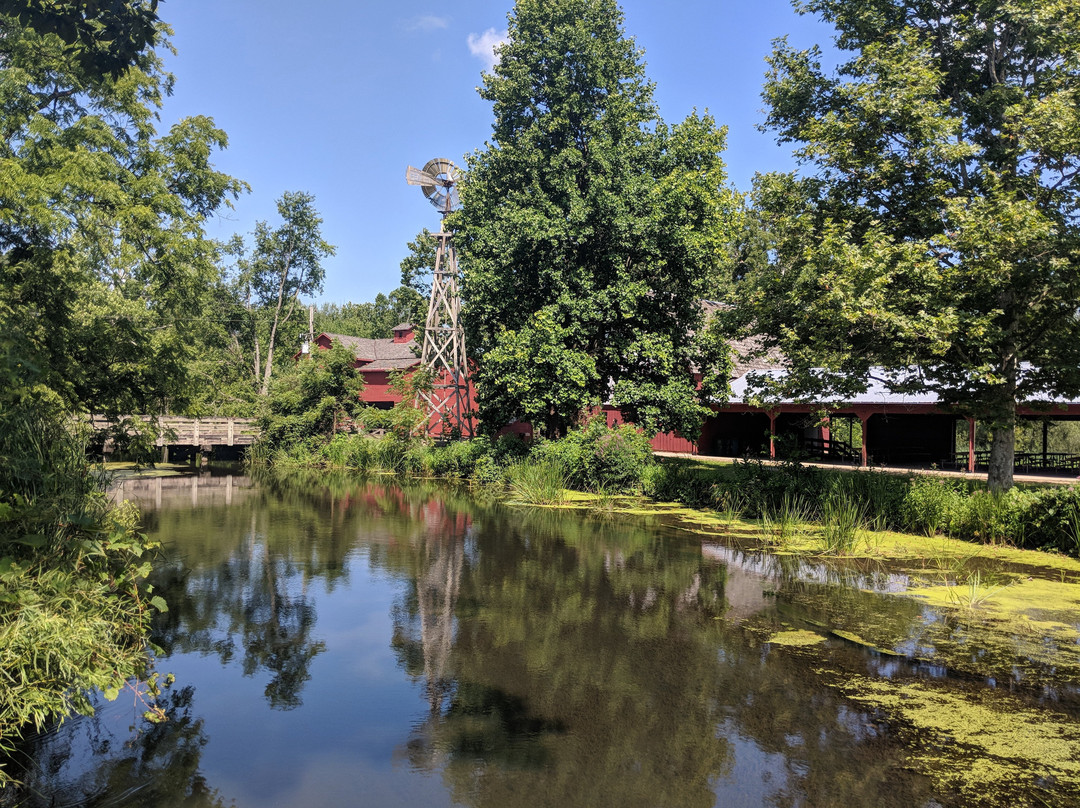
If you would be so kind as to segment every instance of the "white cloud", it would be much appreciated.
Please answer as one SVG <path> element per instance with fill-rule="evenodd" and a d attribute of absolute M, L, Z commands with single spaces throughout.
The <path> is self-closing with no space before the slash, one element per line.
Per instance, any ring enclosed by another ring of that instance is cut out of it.
<path fill-rule="evenodd" d="M 494 49 L 507 41 L 508 34 L 507 30 L 497 31 L 493 28 L 489 28 L 481 34 L 469 33 L 467 40 L 470 53 L 484 61 L 487 69 L 491 70 L 498 61 L 498 57 Z"/>
<path fill-rule="evenodd" d="M 422 15 L 410 20 L 407 25 L 408 30 L 432 31 L 447 28 L 450 22 L 449 18 L 432 15 Z"/>

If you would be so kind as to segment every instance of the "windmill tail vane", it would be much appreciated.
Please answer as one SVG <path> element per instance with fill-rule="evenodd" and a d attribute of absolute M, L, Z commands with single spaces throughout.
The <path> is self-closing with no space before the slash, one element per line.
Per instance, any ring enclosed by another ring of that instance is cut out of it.
<path fill-rule="evenodd" d="M 471 401 L 464 333 L 460 320 L 461 303 L 458 285 L 458 270 L 452 235 L 441 230 L 436 235 L 437 247 L 420 365 L 430 372 L 435 382 L 431 391 L 418 393 L 417 404 L 426 408 L 428 413 L 427 431 L 447 437 L 446 430 L 455 431 L 463 437 L 472 437 Z M 420 187 L 429 201 L 444 217 L 460 206 L 456 185 L 461 175 L 450 159 L 436 158 L 427 162 L 422 169 L 407 166 L 406 183 Z"/>

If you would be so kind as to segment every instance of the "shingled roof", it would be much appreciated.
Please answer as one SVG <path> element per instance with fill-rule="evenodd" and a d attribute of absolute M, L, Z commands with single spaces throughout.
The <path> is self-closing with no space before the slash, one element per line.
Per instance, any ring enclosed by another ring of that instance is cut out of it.
<path fill-rule="evenodd" d="M 732 379 L 740 379 L 751 371 L 760 371 L 775 370 L 784 367 L 783 356 L 779 350 L 774 348 L 762 353 L 763 337 L 756 335 L 728 341 L 733 354 L 733 364 Z M 726 308 L 726 304 L 713 301 L 703 300 L 701 303 L 706 323 L 720 309 Z"/>
<path fill-rule="evenodd" d="M 419 364 L 419 358 L 413 350 L 414 342 L 399 343 L 390 338 L 380 339 L 371 339 L 324 332 L 321 336 L 325 336 L 334 342 L 352 349 L 356 358 L 364 363 L 359 370 L 377 370 L 406 369 Z"/>

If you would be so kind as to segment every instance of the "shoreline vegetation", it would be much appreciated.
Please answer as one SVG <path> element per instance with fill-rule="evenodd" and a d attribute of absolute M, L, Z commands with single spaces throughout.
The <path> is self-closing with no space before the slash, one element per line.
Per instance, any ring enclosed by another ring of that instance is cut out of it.
<path fill-rule="evenodd" d="M 45 401 L 30 398 L 6 403 L 0 421 L 0 619 L 0 789 L 12 782 L 9 760 L 28 731 L 39 732 L 73 714 L 92 714 L 91 693 L 100 690 L 109 701 L 130 687 L 145 707 L 144 718 L 153 722 L 162 716 L 154 703 L 158 690 L 157 676 L 152 671 L 152 648 L 147 640 L 152 615 L 168 607 L 146 582 L 157 545 L 138 530 L 139 511 L 130 503 L 113 503 L 107 495 L 108 476 L 102 468 L 87 462 L 87 435 L 71 429 L 70 420 Z"/>
<path fill-rule="evenodd" d="M 772 464 L 752 457 L 723 464 L 688 458 L 653 456 L 647 437 L 632 425 L 610 427 L 595 419 L 557 440 L 540 440 L 530 444 L 513 435 L 436 444 L 432 440 L 394 432 L 378 438 L 363 434 L 314 435 L 273 445 L 256 443 L 247 463 L 254 469 L 336 469 L 458 481 L 493 492 L 505 489 L 509 500 L 529 505 L 553 506 L 582 501 L 581 494 L 589 495 L 589 508 L 616 510 L 616 501 L 667 503 L 756 525 L 766 547 L 773 550 L 811 550 L 808 537 L 813 534 L 819 551 L 834 555 L 852 555 L 875 535 L 904 534 L 938 540 L 957 540 L 984 547 L 1042 551 L 1080 559 L 1080 487 L 1073 485 L 1022 485 L 1003 493 L 991 493 L 977 480 L 877 470 L 834 469 L 802 463 L 797 457 Z"/>

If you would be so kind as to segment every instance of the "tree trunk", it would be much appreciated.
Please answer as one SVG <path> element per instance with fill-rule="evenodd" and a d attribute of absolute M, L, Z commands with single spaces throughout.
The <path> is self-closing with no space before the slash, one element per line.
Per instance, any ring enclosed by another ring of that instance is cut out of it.
<path fill-rule="evenodd" d="M 992 440 L 988 474 L 988 489 L 993 493 L 1001 493 L 1010 489 L 1014 485 L 1015 439 L 1015 423 L 1007 425 L 997 425 L 992 428 Z"/>

